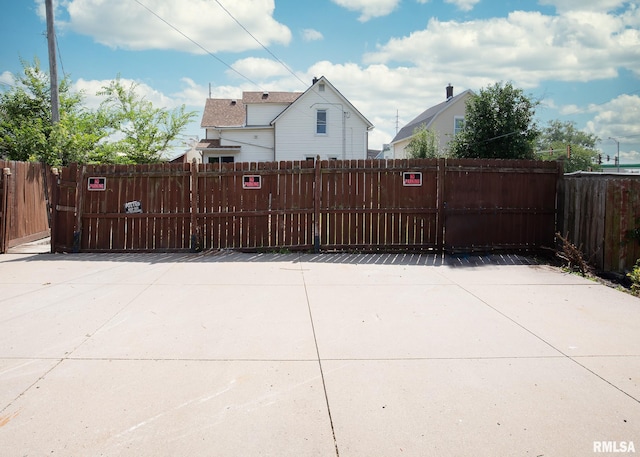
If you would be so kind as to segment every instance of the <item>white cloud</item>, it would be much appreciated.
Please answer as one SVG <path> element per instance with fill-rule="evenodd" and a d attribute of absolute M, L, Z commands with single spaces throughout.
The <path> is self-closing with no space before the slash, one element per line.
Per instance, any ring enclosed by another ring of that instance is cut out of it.
<path fill-rule="evenodd" d="M 282 64 L 274 60 L 263 58 L 257 58 L 252 57 L 239 60 L 232 64 L 232 68 L 237 72 L 253 80 L 266 80 L 273 77 L 286 75 L 290 73 Z M 229 70 L 226 72 L 231 76 L 238 74 Z"/>
<path fill-rule="evenodd" d="M 310 80 L 314 76 L 326 76 L 333 85 L 366 117 L 374 124 L 375 128 L 369 135 L 370 148 L 380 148 L 383 143 L 389 143 L 396 133 L 396 115 L 400 128 L 426 109 L 446 99 L 445 87 L 450 81 L 451 74 L 445 69 L 426 74 L 421 69 L 408 67 L 392 68 L 380 64 L 363 67 L 355 63 L 335 64 L 328 61 L 322 61 L 312 65 L 304 77 Z M 482 87 L 474 80 L 458 76 L 453 82 L 456 95 L 468 88 Z"/>
<path fill-rule="evenodd" d="M 592 105 L 589 109 L 597 113 L 593 119 L 587 123 L 587 130 L 598 135 L 602 138 L 615 137 L 619 137 L 621 143 L 636 143 L 640 141 L 640 123 L 637 122 L 640 117 L 640 96 L 623 94 L 619 96 L 607 103 L 599 105 Z"/>
<path fill-rule="evenodd" d="M 385 44 L 379 45 L 377 51 L 367 54 L 364 59 L 366 63 L 400 63 L 422 68 L 425 73 L 446 69 L 449 73 L 488 78 L 492 80 L 510 80 L 525 88 L 536 87 L 542 80 L 583 81 L 616 77 L 619 68 L 625 68 L 640 74 L 640 32 L 624 23 L 624 19 L 603 13 L 591 12 L 574 12 L 559 16 L 547 16 L 537 12 L 511 12 L 506 18 L 495 18 L 463 22 L 430 20 L 426 29 L 414 32 L 408 36 L 392 39 Z"/>
<path fill-rule="evenodd" d="M 351 11 L 355 11 L 361 13 L 360 17 L 357 19 L 361 22 L 366 22 L 371 19 L 388 15 L 395 10 L 401 0 L 332 0 L 334 3 Z"/>
<path fill-rule="evenodd" d="M 303 29 L 302 34 L 303 40 L 308 42 L 312 41 L 316 41 L 323 40 L 324 38 L 323 34 L 320 32 L 316 30 L 312 29 Z"/>
<path fill-rule="evenodd" d="M 128 88 L 133 84 L 137 95 L 153 103 L 154 107 L 172 109 L 181 106 L 184 101 L 168 96 L 144 83 L 128 79 L 121 78 L 120 81 L 123 87 Z M 84 93 L 84 105 L 90 109 L 97 109 L 105 98 L 104 96 L 97 95 L 97 93 L 110 84 L 112 80 L 91 80 L 79 79 L 73 83 L 73 91 Z M 204 104 L 202 97 L 200 104 Z"/>
<path fill-rule="evenodd" d="M 571 115 L 580 114 L 584 113 L 584 109 L 581 108 L 574 104 L 571 104 L 560 107 L 559 112 L 562 115 Z"/>
<path fill-rule="evenodd" d="M 4 71 L 4 72 L 0 74 L 0 85 L 7 88 L 13 86 L 15 83 L 15 79 L 14 74 L 8 71 Z"/>
<path fill-rule="evenodd" d="M 183 0 L 179 2 L 166 0 L 66 0 L 58 7 L 64 9 L 66 19 L 58 20 L 58 26 L 85 35 L 106 46 L 131 50 L 147 50 L 151 49 L 172 50 L 201 54 L 205 52 L 198 45 L 213 53 L 224 51 L 240 52 L 260 48 L 259 44 L 254 40 L 213 0 Z M 225 8 L 265 46 L 275 43 L 288 44 L 291 39 L 291 31 L 284 25 L 277 22 L 273 17 L 275 7 L 274 0 L 237 0 L 225 3 Z M 175 29 L 166 24 L 163 20 L 172 25 Z"/>
<path fill-rule="evenodd" d="M 445 0 L 445 3 L 453 4 L 459 9 L 462 11 L 471 11 L 474 7 L 481 0 Z"/>

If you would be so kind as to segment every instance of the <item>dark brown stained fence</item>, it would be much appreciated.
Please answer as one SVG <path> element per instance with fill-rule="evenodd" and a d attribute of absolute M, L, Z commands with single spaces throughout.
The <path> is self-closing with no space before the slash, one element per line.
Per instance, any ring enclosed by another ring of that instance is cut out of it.
<path fill-rule="evenodd" d="M 195 209 L 195 223 L 198 246 L 203 249 L 261 249 L 284 248 L 309 249 L 313 246 L 314 188 L 315 167 L 312 161 L 218 164 L 199 164 L 194 177 Z M 242 185 L 246 179 L 247 185 Z"/>
<path fill-rule="evenodd" d="M 445 251 L 481 251 L 494 249 L 530 249 L 538 247 L 553 247 L 556 215 L 556 185 L 560 171 L 556 162 L 504 160 L 483 160 L 459 159 L 446 161 L 443 203 L 445 234 Z"/>
<path fill-rule="evenodd" d="M 8 240 L 7 221 L 9 216 L 8 207 L 8 193 L 11 169 L 3 166 L 0 170 L 0 254 L 5 253 L 8 248 Z M 4 165 L 4 163 L 0 161 L 0 165 Z"/>
<path fill-rule="evenodd" d="M 581 248 L 586 257 L 598 270 L 623 272 L 631 269 L 640 255 L 640 176 L 626 175 L 582 174 L 567 175 L 564 181 L 564 201 L 565 207 L 563 230 L 573 244 Z"/>
<path fill-rule="evenodd" d="M 5 252 L 9 248 L 28 242 L 48 237 L 50 233 L 48 211 L 48 190 L 45 178 L 45 166 L 40 163 L 28 162 L 0 161 L 0 174 L 2 174 L 0 188 L 0 213 L 0 253 Z"/>
<path fill-rule="evenodd" d="M 462 251 L 504 249 L 534 249 L 554 244 L 558 169 L 555 163 L 512 161 L 422 159 L 418 160 L 315 161 L 219 164 L 170 164 L 135 166 L 71 166 L 62 170 L 55 190 L 54 237 L 56 251 L 130 251 L 222 249 L 313 249 L 334 250 L 443 250 Z M 126 212 L 133 205 L 142 212 L 133 214 Z"/>
<path fill-rule="evenodd" d="M 438 188 L 438 160 L 397 160 L 323 161 L 321 165 L 320 228 L 320 246 L 324 249 L 363 249 L 367 250 L 388 249 L 435 249 L 439 245 L 437 204 Z M 414 172 L 416 177 L 421 174 L 422 186 L 404 186 L 403 174 Z"/>
<path fill-rule="evenodd" d="M 79 179 L 79 168 L 77 164 L 76 163 L 53 172 L 52 179 L 56 181 L 57 185 L 53 187 L 51 200 L 53 205 L 51 234 L 52 242 L 52 247 L 54 252 L 78 252 L 80 248 L 79 237 L 74 237 L 77 232 L 78 216 L 77 207 L 78 189 L 80 185 Z"/>
<path fill-rule="evenodd" d="M 71 244 L 73 251 L 150 251 L 159 250 L 163 251 L 184 250 L 190 248 L 191 180 L 189 164 L 176 164 L 130 165 L 90 165 L 70 168 L 70 176 L 61 175 L 58 211 L 66 214 L 56 220 L 56 249 L 68 250 Z M 140 207 L 141 213 L 127 213 L 127 206 Z M 71 181 L 75 173 L 77 184 L 74 189 Z M 74 219 L 68 215 L 75 212 Z"/>

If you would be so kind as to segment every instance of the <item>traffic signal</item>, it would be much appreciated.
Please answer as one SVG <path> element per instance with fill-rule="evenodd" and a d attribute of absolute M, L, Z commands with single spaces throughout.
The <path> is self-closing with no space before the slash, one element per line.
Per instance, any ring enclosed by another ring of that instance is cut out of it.
<path fill-rule="evenodd" d="M 598 154 L 598 164 L 601 165 L 602 163 L 602 154 Z"/>
<path fill-rule="evenodd" d="M 571 145 L 567 145 L 567 151 L 566 149 L 567 154 L 567 158 L 571 158 L 572 149 Z"/>

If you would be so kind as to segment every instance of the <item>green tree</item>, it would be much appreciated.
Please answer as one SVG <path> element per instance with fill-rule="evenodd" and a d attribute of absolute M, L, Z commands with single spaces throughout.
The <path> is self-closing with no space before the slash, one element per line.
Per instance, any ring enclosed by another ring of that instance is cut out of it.
<path fill-rule="evenodd" d="M 525 95 L 521 89 L 517 89 L 510 83 L 497 83 L 480 90 L 479 94 L 474 94 L 467 100 L 466 107 L 465 122 L 463 130 L 456 135 L 450 144 L 450 153 L 453 157 L 464 158 L 534 159 L 535 141 L 539 133 L 535 118 L 535 108 L 538 103 Z"/>
<path fill-rule="evenodd" d="M 562 159 L 564 164 L 564 171 L 567 173 L 578 171 L 598 170 L 602 168 L 598 162 L 600 152 L 596 148 L 599 139 L 596 135 L 584 132 L 576 129 L 575 123 L 570 121 L 564 122 L 557 120 L 551 120 L 543 130 L 538 140 L 538 150 L 540 152 L 542 160 L 557 160 Z M 567 147 L 571 145 L 571 153 L 569 158 L 567 155 Z"/>
<path fill-rule="evenodd" d="M 407 153 L 409 158 L 436 158 L 440 156 L 439 147 L 439 140 L 436 133 L 428 129 L 423 125 L 422 125 L 414 129 L 412 138 L 406 148 Z"/>
<path fill-rule="evenodd" d="M 147 163 L 161 160 L 161 155 L 179 136 L 182 130 L 196 114 L 192 112 L 185 112 L 185 106 L 175 110 L 158 109 L 135 93 L 135 84 L 125 90 L 118 77 L 100 92 L 107 98 L 98 110 L 92 111 L 84 106 L 84 95 L 71 91 L 71 81 L 67 76 L 59 83 L 60 113 L 60 122 L 54 125 L 51 121 L 50 77 L 41 68 L 37 58 L 32 64 L 23 62 L 23 72 L 17 77 L 14 85 L 7 90 L 0 93 L 0 157 L 22 161 L 42 161 L 52 165 L 65 165 L 72 162 L 85 163 Z"/>
<path fill-rule="evenodd" d="M 70 88 L 71 84 L 67 77 L 59 83 L 60 107 L 60 122 L 54 126 L 51 121 L 50 83 L 48 75 L 42 71 L 39 61 L 35 59 L 32 65 L 23 61 L 23 71 L 16 79 L 14 85 L 7 90 L 0 93 L 0 155 L 11 160 L 28 161 L 43 161 L 52 165 L 63 165 L 73 161 L 84 162 L 90 160 L 91 153 L 104 136 L 102 123 L 97 115 L 83 108 L 81 94 L 73 93 Z"/>
<path fill-rule="evenodd" d="M 113 138 L 122 138 L 103 145 L 101 149 L 104 156 L 111 157 L 121 157 L 120 161 L 128 163 L 150 163 L 162 161 L 162 152 L 167 150 L 179 136 L 181 132 L 196 114 L 195 112 L 187 112 L 184 105 L 174 110 L 155 108 L 151 102 L 137 95 L 135 83 L 126 88 L 118 78 L 102 89 L 98 94 L 107 98 L 100 106 L 111 126 L 109 134 Z"/>

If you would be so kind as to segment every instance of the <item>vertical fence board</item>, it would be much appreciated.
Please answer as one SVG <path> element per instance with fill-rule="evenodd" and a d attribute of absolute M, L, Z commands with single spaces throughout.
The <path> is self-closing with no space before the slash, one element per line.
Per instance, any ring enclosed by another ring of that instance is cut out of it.
<path fill-rule="evenodd" d="M 557 172 L 555 164 L 507 161 L 413 159 L 409 160 L 380 160 L 301 162 L 194 164 L 88 167 L 83 172 L 75 168 L 82 182 L 74 193 L 63 182 L 66 171 L 61 172 L 61 183 L 56 189 L 59 206 L 73 207 L 62 203 L 71 196 L 78 200 L 80 214 L 77 224 L 83 235 L 82 249 L 90 250 L 190 250 L 192 234 L 198 234 L 201 249 L 269 249 L 282 248 L 309 249 L 313 244 L 316 224 L 321 248 L 370 250 L 439 249 L 444 239 L 447 249 L 462 250 L 505 248 L 527 249 L 553 243 Z M 107 190 L 103 192 L 86 192 L 86 177 L 98 175 L 107 176 Z M 243 175 L 260 175 L 262 187 L 258 189 L 242 189 Z M 404 172 L 422 173 L 422 186 L 403 186 Z M 124 203 L 141 201 L 143 214 L 124 214 Z M 63 211 L 56 211 L 56 223 L 65 225 Z M 56 243 L 61 250 L 70 244 L 61 237 Z"/>

